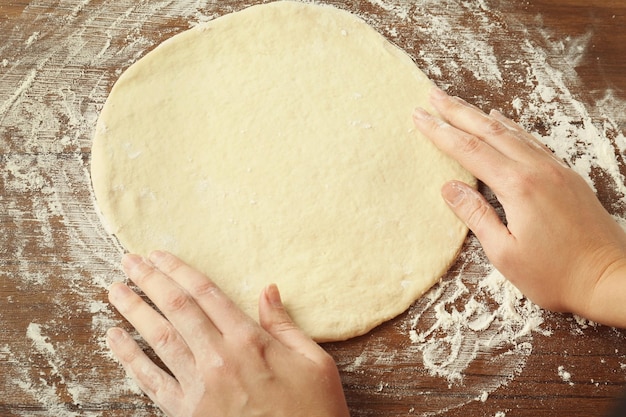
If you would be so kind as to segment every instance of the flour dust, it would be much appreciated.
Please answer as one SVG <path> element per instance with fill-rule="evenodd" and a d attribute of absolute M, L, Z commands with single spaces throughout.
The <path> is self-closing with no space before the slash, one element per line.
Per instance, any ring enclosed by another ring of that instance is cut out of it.
<path fill-rule="evenodd" d="M 16 289 L 0 301 L 17 311 L 29 292 L 45 294 L 55 309 L 55 319 L 34 309 L 16 321 L 0 309 L 0 361 L 12 364 L 0 382 L 0 389 L 9 397 L 30 398 L 41 406 L 29 415 L 83 416 L 100 415 L 112 402 L 124 402 L 130 416 L 154 416 L 155 409 L 116 367 L 102 339 L 107 328 L 121 323 L 106 300 L 106 287 L 122 277 L 118 262 L 122 250 L 104 229 L 94 207 L 89 178 L 89 152 L 95 123 L 110 88 L 121 72 L 163 40 L 191 26 L 242 7 L 242 2 L 209 0 L 151 1 L 119 0 L 31 1 L 16 21 L 0 23 L 9 36 L 0 47 L 0 180 L 5 190 L 0 199 L 0 208 L 7 216 L 15 233 L 0 232 L 0 249 L 11 261 L 11 274 L 0 272 L 10 288 Z M 443 88 L 488 109 L 497 102 L 501 110 L 533 131 L 592 185 L 601 180 L 612 191 L 602 201 L 621 223 L 626 206 L 623 167 L 617 156 L 625 153 L 624 118 L 626 103 L 607 90 L 602 100 L 590 106 L 573 93 L 581 87 L 573 67 L 588 46 L 589 36 L 565 42 L 543 28 L 545 43 L 531 43 L 528 31 L 513 24 L 515 13 L 504 13 L 491 6 L 492 1 L 430 0 L 367 0 L 330 3 L 356 12 L 392 41 L 410 53 L 422 69 Z M 393 349 L 374 332 L 360 341 L 360 355 L 338 362 L 345 382 L 355 387 L 377 380 L 368 395 L 407 403 L 407 415 L 439 415 L 472 401 L 488 402 L 490 394 L 522 373 L 537 334 L 548 335 L 543 312 L 523 297 L 490 266 L 473 236 L 453 269 L 394 326 L 401 342 Z M 432 395 L 428 388 L 431 381 L 444 381 L 456 395 Z M 473 370 L 487 359 L 495 373 L 478 378 Z M 78 329 L 72 323 L 77 316 L 90 325 Z M 521 38 L 521 47 L 499 40 Z M 369 415 L 367 410 L 354 410 L 354 416 Z M 461 30 L 471 24 L 474 30 Z"/>

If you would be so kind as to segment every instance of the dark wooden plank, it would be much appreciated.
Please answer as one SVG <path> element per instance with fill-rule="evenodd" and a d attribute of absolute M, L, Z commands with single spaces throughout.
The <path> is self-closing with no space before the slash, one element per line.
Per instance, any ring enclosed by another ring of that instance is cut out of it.
<path fill-rule="evenodd" d="M 93 206 L 88 175 L 91 134 L 100 106 L 120 72 L 167 37 L 184 30 L 201 15 L 212 17 L 242 8 L 256 1 L 229 1 L 209 3 L 200 10 L 184 5 L 149 6 L 122 1 L 78 1 L 74 3 L 51 1 L 14 1 L 0 6 L 0 119 L 0 390 L 5 394 L 0 402 L 0 415 L 86 415 L 91 412 L 109 416 L 155 415 L 155 408 L 128 385 L 116 363 L 111 360 L 102 339 L 106 327 L 124 322 L 106 303 L 106 285 L 123 277 L 117 264 L 120 250 L 101 226 Z M 403 2 L 396 0 L 327 2 L 359 14 L 414 57 L 416 61 L 438 84 L 488 109 L 494 107 L 521 119 L 530 128 L 543 135 L 558 128 L 550 116 L 579 103 L 589 114 L 572 113 L 571 119 L 559 123 L 578 127 L 589 120 L 599 127 L 599 132 L 616 140 L 625 135 L 626 65 L 626 3 L 619 0 L 596 2 L 573 0 Z M 596 416 L 609 409 L 626 381 L 625 332 L 575 321 L 571 316 L 545 313 L 542 328 L 550 332 L 516 340 L 533 348 L 531 352 L 507 346 L 479 353 L 464 369 L 462 382 L 430 375 L 417 344 L 410 340 L 410 330 L 426 331 L 436 319 L 434 311 L 427 309 L 414 324 L 423 304 L 419 301 L 409 312 L 363 336 L 346 342 L 325 345 L 340 365 L 348 399 L 354 416 L 444 415 L 449 416 Z M 470 240 L 461 259 L 443 280 L 456 285 L 460 273 L 470 288 L 486 274 L 481 251 L 475 240 Z M 617 215 L 625 216 L 621 193 L 605 170 L 595 168 L 593 177 L 604 205 Z M 469 294 L 446 306 L 461 309 Z M 499 75 L 483 60 L 493 58 Z M 551 89 L 563 88 L 551 102 Z M 626 174 L 622 158 L 617 169 Z"/>

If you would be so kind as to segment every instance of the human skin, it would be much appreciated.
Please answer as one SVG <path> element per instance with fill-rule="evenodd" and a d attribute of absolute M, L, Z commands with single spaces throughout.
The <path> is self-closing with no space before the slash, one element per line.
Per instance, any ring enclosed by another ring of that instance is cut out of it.
<path fill-rule="evenodd" d="M 571 312 L 600 323 L 618 327 L 626 327 L 626 237 L 623 229 L 603 207 L 587 183 L 553 154 L 548 148 L 518 125 L 494 110 L 488 115 L 457 97 L 450 97 L 438 88 L 432 88 L 430 102 L 441 116 L 436 117 L 419 108 L 414 112 L 414 120 L 418 129 L 445 153 L 457 160 L 495 193 L 506 214 L 506 224 L 500 219 L 495 210 L 478 191 L 460 182 L 447 183 L 442 190 L 442 195 L 454 212 L 476 235 L 493 265 L 528 297 L 542 307 L 555 311 Z"/>
<path fill-rule="evenodd" d="M 295 326 L 283 307 L 276 285 L 268 286 L 259 297 L 259 325 L 235 306 L 211 280 L 169 253 L 155 252 L 147 259 L 134 255 L 125 255 L 122 262 L 125 273 L 155 304 L 161 315 L 123 283 L 113 284 L 109 291 L 109 300 L 137 330 L 169 369 L 173 376 L 154 364 L 127 332 L 118 328 L 109 329 L 107 343 L 127 372 L 150 398 L 169 416 L 184 417 L 200 416 L 221 417 L 238 416 L 345 417 L 349 415 L 336 366 L 329 355 Z M 626 234 L 602 206 L 589 186 L 531 134 L 497 112 L 486 113 L 433 87 L 431 101 L 439 116 L 434 116 L 421 109 L 414 111 L 416 127 L 439 148 L 455 159 L 493 190 L 506 212 L 506 224 L 480 193 L 466 184 L 454 181 L 443 186 L 442 195 L 452 209 L 476 235 L 493 265 L 528 297 L 546 309 L 571 312 L 604 324 L 626 328 Z"/>
<path fill-rule="evenodd" d="M 173 374 L 172 376 L 153 363 L 128 333 L 118 328 L 109 329 L 107 336 L 108 344 L 127 372 L 147 395 L 170 417 L 240 417 L 244 416 L 291 417 L 345 417 L 349 416 L 337 368 L 331 356 L 295 326 L 284 309 L 277 287 L 272 284 L 264 290 L 259 299 L 260 325 L 246 315 L 208 278 L 169 253 L 154 251 L 147 260 L 135 255 L 125 255 L 122 261 L 124 272 L 154 303 L 163 314 L 159 314 L 124 283 L 113 284 L 109 291 L 109 300 L 137 330 Z"/>

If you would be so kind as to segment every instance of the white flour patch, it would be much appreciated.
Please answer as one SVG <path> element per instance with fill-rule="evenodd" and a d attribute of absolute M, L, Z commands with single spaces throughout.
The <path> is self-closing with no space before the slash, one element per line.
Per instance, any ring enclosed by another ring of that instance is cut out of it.
<path fill-rule="evenodd" d="M 368 0 L 370 3 L 378 8 L 380 8 L 396 17 L 400 18 L 402 20 L 407 20 L 409 13 L 410 3 L 405 1 L 396 1 L 374 0 Z"/>
<path fill-rule="evenodd" d="M 41 332 L 41 325 L 33 322 L 32 322 L 28 326 L 26 335 L 32 342 L 36 350 L 41 353 L 51 357 L 56 357 L 56 352 L 54 348 L 47 337 L 43 336 Z"/>
<path fill-rule="evenodd" d="M 569 382 L 571 379 L 571 375 L 569 372 L 565 371 L 563 366 L 559 366 L 558 369 L 558 374 L 563 380 L 564 381 Z"/>
<path fill-rule="evenodd" d="M 39 37 L 40 36 L 40 32 L 35 32 L 27 39 L 26 44 L 27 47 L 31 46 Z"/>
<path fill-rule="evenodd" d="M 120 323 L 106 299 L 106 287 L 123 277 L 118 266 L 121 248 L 106 232 L 96 211 L 90 189 L 88 156 L 95 123 L 112 84 L 122 71 L 162 40 L 187 28 L 233 10 L 232 2 L 215 0 L 145 1 L 126 0 L 78 1 L 61 0 L 54 10 L 44 0 L 32 0 L 10 30 L 11 35 L 0 47 L 0 180 L 4 188 L 0 209 L 9 216 L 14 237 L 0 231 L 0 251 L 14 261 L 12 274 L 3 278 L 15 292 L 5 298 L 16 310 L 28 301 L 28 293 L 44 293 L 57 318 L 52 322 L 34 308 L 20 321 L 0 320 L 7 339 L 0 348 L 0 360 L 12 364 L 0 382 L 0 390 L 8 397 L 30 398 L 44 410 L 31 415 L 78 416 L 100 415 L 108 405 L 132 394 L 127 416 L 153 416 L 155 411 L 112 360 L 103 338 L 107 328 Z M 602 201 L 623 225 L 626 200 L 622 162 L 616 155 L 625 155 L 624 118 L 626 103 L 608 89 L 598 103 L 586 103 L 571 91 L 582 90 L 574 68 L 589 46 L 590 34 L 562 39 L 542 28 L 543 44 L 528 42 L 530 28 L 518 28 L 515 13 L 502 13 L 487 0 L 472 2 L 456 0 L 369 0 L 361 16 L 413 56 L 421 68 L 439 85 L 489 110 L 494 102 L 504 106 L 503 111 L 533 131 L 593 185 L 602 180 L 611 192 Z M 404 402 L 412 415 L 439 415 L 473 401 L 490 401 L 490 394 L 523 372 L 537 332 L 549 335 L 541 312 L 491 269 L 474 238 L 470 238 L 454 272 L 447 276 L 394 325 L 403 344 L 393 347 L 375 332 L 357 342 L 360 352 L 355 358 L 338 362 L 347 386 L 369 387 L 377 401 Z M 429 387 L 446 382 L 452 395 L 434 394 Z M 478 26 L 474 33 L 458 30 L 470 20 Z M 493 375 L 472 372 L 487 361 Z M 582 321 L 573 326 L 582 335 L 592 324 Z M 72 327 L 78 315 L 86 328 Z M 367 410 L 353 410 L 353 416 L 368 415 Z M 565 367 L 559 377 L 565 382 Z M 179 29 L 167 29 L 174 22 Z M 500 42 L 517 38 L 520 42 Z"/>
<path fill-rule="evenodd" d="M 37 75 L 37 69 L 32 69 L 21 82 L 18 87 L 14 90 L 12 95 L 7 99 L 3 103 L 0 107 L 0 122 L 4 122 L 4 116 L 6 113 L 15 103 L 32 85 Z M 5 58 L 3 61 L 3 67 L 8 66 L 8 62 Z"/>
<path fill-rule="evenodd" d="M 565 370 L 564 366 L 559 366 L 557 370 L 558 376 L 565 382 L 572 386 L 575 384 L 571 380 L 572 377 L 571 373 Z"/>
<path fill-rule="evenodd" d="M 425 311 L 434 310 L 434 319 L 424 316 L 423 312 L 414 312 L 412 328 L 409 333 L 411 340 L 422 354 L 425 366 L 432 375 L 444 377 L 452 384 L 462 384 L 465 372 L 480 355 L 487 355 L 493 358 L 500 352 L 519 354 L 522 359 L 532 352 L 532 331 L 539 331 L 543 320 L 541 309 L 523 297 L 523 295 L 498 272 L 494 270 L 476 283 L 472 289 L 466 287 L 461 277 L 445 282 L 426 296 Z M 502 374 L 512 376 L 522 371 L 523 363 L 510 362 L 511 367 Z M 424 322 L 429 322 L 429 328 L 422 330 Z M 489 393 L 485 390 L 481 396 Z"/>

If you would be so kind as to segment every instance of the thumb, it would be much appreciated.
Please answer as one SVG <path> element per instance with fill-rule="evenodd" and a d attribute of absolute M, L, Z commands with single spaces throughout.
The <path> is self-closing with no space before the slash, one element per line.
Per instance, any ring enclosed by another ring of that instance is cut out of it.
<path fill-rule="evenodd" d="M 487 201 L 482 194 L 473 188 L 466 184 L 458 181 L 452 181 L 445 184 L 442 188 L 442 196 L 450 207 L 460 220 L 464 222 L 467 226 L 477 237 L 487 254 L 496 253 L 502 250 L 502 244 L 510 235 L 508 228 L 504 225 L 495 210 Z"/>
<path fill-rule="evenodd" d="M 274 283 L 265 288 L 260 297 L 259 304 L 259 318 L 261 326 L 272 336 L 288 348 L 301 353 L 310 359 L 317 362 L 319 358 L 321 348 L 295 324 L 287 312 L 282 302 L 278 288 Z"/>

